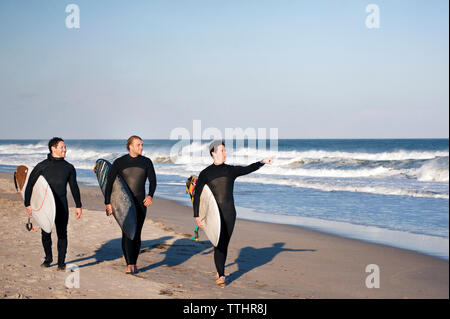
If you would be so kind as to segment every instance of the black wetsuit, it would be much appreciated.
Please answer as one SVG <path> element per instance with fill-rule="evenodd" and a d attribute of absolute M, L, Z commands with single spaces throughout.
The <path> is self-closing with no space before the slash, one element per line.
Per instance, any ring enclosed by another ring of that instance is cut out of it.
<path fill-rule="evenodd" d="M 109 172 L 105 192 L 105 205 L 110 204 L 110 201 L 113 182 L 118 174 L 122 177 L 132 192 L 137 214 L 137 226 L 134 240 L 129 239 L 123 232 L 122 237 L 122 248 L 127 265 L 136 265 L 141 245 L 141 232 L 146 215 L 146 208 L 143 203 L 146 196 L 145 191 L 145 185 L 147 178 L 149 181 L 149 188 L 148 195 L 153 197 L 157 184 L 156 177 L 152 161 L 148 158 L 143 156 L 132 157 L 128 154 L 115 160 Z"/>
<path fill-rule="evenodd" d="M 37 164 L 30 174 L 25 193 L 24 203 L 26 207 L 30 205 L 31 196 L 33 187 L 40 175 L 46 179 L 50 186 L 54 196 L 56 208 L 55 224 L 57 233 L 58 241 L 57 245 L 58 251 L 58 265 L 62 267 L 65 263 L 65 259 L 67 248 L 67 228 L 69 216 L 67 197 L 67 184 L 68 182 L 77 208 L 82 208 L 80 193 L 76 179 L 76 172 L 74 166 L 66 161 L 62 158 L 54 158 L 49 153 L 47 159 Z M 51 233 L 47 233 L 42 230 L 42 242 L 46 256 L 45 261 L 51 263 L 53 259 L 52 256 L 52 247 Z"/>
<path fill-rule="evenodd" d="M 221 216 L 221 231 L 219 241 L 217 246 L 214 250 L 214 258 L 217 271 L 220 276 L 224 276 L 225 261 L 226 261 L 228 245 L 234 228 L 236 217 L 236 213 L 233 194 L 234 182 L 237 177 L 248 174 L 255 171 L 265 164 L 261 162 L 257 162 L 247 166 L 233 166 L 225 164 L 217 165 L 213 164 L 204 169 L 199 175 L 196 185 L 193 205 L 194 211 L 194 218 L 199 216 L 199 201 L 201 193 L 205 184 L 209 186 L 217 202 Z"/>

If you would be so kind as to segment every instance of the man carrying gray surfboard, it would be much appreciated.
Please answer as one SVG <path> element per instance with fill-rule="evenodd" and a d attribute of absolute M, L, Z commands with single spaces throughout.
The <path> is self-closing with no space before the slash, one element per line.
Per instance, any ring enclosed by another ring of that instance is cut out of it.
<path fill-rule="evenodd" d="M 217 272 L 216 277 L 216 284 L 225 288 L 225 265 L 228 247 L 234 227 L 236 218 L 236 212 L 233 194 L 234 182 L 237 177 L 248 174 L 257 170 L 265 164 L 272 164 L 272 158 L 267 158 L 259 162 L 246 166 L 234 166 L 225 164 L 226 156 L 226 150 L 224 141 L 213 141 L 208 149 L 215 162 L 200 172 L 196 184 L 193 205 L 194 213 L 194 217 L 198 226 L 203 227 L 202 221 L 199 215 L 203 199 L 202 192 L 206 184 L 211 191 L 217 203 L 220 215 L 220 231 L 218 243 L 214 248 L 214 259 Z"/>
<path fill-rule="evenodd" d="M 130 274 L 134 274 L 138 271 L 136 265 L 141 245 L 141 232 L 145 220 L 147 207 L 152 206 L 152 201 L 157 184 L 156 177 L 152 161 L 148 158 L 142 155 L 143 149 L 143 142 L 140 137 L 133 135 L 127 141 L 126 146 L 129 153 L 115 160 L 112 165 L 108 173 L 105 191 L 105 203 L 107 212 L 110 214 L 114 213 L 111 203 L 111 197 L 114 181 L 118 175 L 122 177 L 132 193 L 136 211 L 136 228 L 133 239 L 129 238 L 125 232 L 122 233 L 122 248 L 127 265 L 125 273 Z M 149 182 L 149 188 L 147 196 L 145 193 L 145 185 L 147 178 Z"/>
<path fill-rule="evenodd" d="M 82 206 L 79 188 L 76 179 L 76 172 L 73 165 L 65 161 L 66 151 L 66 146 L 63 139 L 55 137 L 49 141 L 48 145 L 50 153 L 48 154 L 47 159 L 37 164 L 31 172 L 25 191 L 24 202 L 25 206 L 30 217 L 32 216 L 32 209 L 30 204 L 33 188 L 40 175 L 44 176 L 50 186 L 54 196 L 56 212 L 55 217 L 55 223 L 58 240 L 57 244 L 58 254 L 58 271 L 65 271 L 65 260 L 67 249 L 67 228 L 69 216 L 67 197 L 67 184 L 69 184 L 76 206 L 75 214 L 77 219 L 80 219 L 82 215 Z M 52 260 L 52 245 L 51 234 L 42 230 L 42 242 L 45 254 L 45 259 L 41 266 L 44 267 L 50 267 Z"/>

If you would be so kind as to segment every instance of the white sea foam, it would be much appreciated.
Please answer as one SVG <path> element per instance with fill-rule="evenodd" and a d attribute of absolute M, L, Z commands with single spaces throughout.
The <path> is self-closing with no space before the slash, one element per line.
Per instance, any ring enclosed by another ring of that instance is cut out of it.
<path fill-rule="evenodd" d="M 351 152 L 329 151 L 318 150 L 300 151 L 277 151 L 275 154 L 269 150 L 262 150 L 247 148 L 242 148 L 234 152 L 234 155 L 245 157 L 252 157 L 256 154 L 263 157 L 275 156 L 279 159 L 286 159 L 291 162 L 300 161 L 306 159 L 322 159 L 326 158 L 341 159 L 370 160 L 368 161 L 397 161 L 415 159 L 417 160 L 422 159 L 432 159 L 436 157 L 442 157 L 449 156 L 449 151 L 412 151 L 400 150 L 392 152 L 371 153 L 361 152 Z"/>
<path fill-rule="evenodd" d="M 273 165 L 267 165 L 257 172 L 257 177 L 244 177 L 239 179 L 242 181 L 316 189 L 326 191 L 342 191 L 417 197 L 444 198 L 448 199 L 448 195 L 418 188 L 416 184 L 414 188 L 403 187 L 372 185 L 354 185 L 350 179 L 377 179 L 381 180 L 395 178 L 411 179 L 421 182 L 437 182 L 448 183 L 449 179 L 448 151 L 408 151 L 400 150 L 392 152 L 374 153 L 360 153 L 314 150 L 309 151 L 279 151 L 275 153 L 276 159 Z M 212 162 L 207 149 L 210 143 L 194 142 L 182 146 L 177 154 L 171 154 L 168 146 L 155 149 L 146 148 L 143 154 L 153 159 L 158 174 L 188 176 L 193 173 L 197 173 Z M 8 144 L 0 145 L 0 165 L 13 165 L 23 164 L 33 166 L 45 159 L 48 152 L 47 143 L 39 142 L 35 144 Z M 91 169 L 98 158 L 104 158 L 112 161 L 125 153 L 106 150 L 80 147 L 68 147 L 67 158 L 78 169 Z M 250 148 L 240 148 L 233 152 L 227 163 L 237 165 L 246 165 L 265 157 L 275 155 L 269 150 L 263 151 Z M 316 182 L 304 181 L 305 178 L 333 179 L 337 178 L 350 180 L 347 185 L 338 185 L 325 181 Z M 416 166 L 420 164 L 420 168 L 408 168 L 409 161 L 420 161 L 412 163 Z M 396 166 L 391 163 L 405 161 Z"/>
<path fill-rule="evenodd" d="M 260 178 L 250 177 L 243 176 L 238 180 L 241 182 L 257 183 L 275 185 L 282 185 L 308 189 L 312 189 L 329 192 L 341 191 L 350 192 L 376 194 L 383 195 L 406 196 L 428 198 L 434 198 L 449 199 L 449 194 L 444 194 L 426 190 L 418 189 L 399 188 L 382 186 L 358 185 L 348 183 L 348 185 L 337 184 L 333 184 L 330 182 L 325 181 L 315 182 L 291 179 Z"/>
<path fill-rule="evenodd" d="M 259 173 L 264 174 L 274 175 L 297 176 L 324 177 L 339 177 L 343 178 L 366 177 L 386 177 L 399 175 L 405 172 L 404 170 L 399 170 L 388 168 L 382 166 L 374 168 L 369 168 L 353 169 L 349 170 L 345 169 L 292 169 L 273 165 L 273 166 L 264 167 L 267 168 Z"/>
<path fill-rule="evenodd" d="M 20 155 L 18 154 L 25 155 L 40 154 L 44 154 L 48 153 L 48 147 L 47 145 L 42 143 L 37 143 L 39 144 L 30 144 L 24 145 L 14 144 L 10 144 L 0 145 L 0 155 Z"/>
<path fill-rule="evenodd" d="M 439 158 L 428 161 L 418 169 L 414 170 L 413 174 L 419 181 L 436 182 L 449 182 L 449 163 L 448 159 L 442 158 Z"/>
<path fill-rule="evenodd" d="M 273 156 L 282 164 L 292 164 L 298 162 L 309 161 L 346 160 L 369 161 L 400 161 L 413 159 L 417 160 L 432 159 L 438 157 L 449 157 L 449 151 L 409 151 L 401 150 L 393 152 L 370 153 L 358 152 L 346 152 L 317 150 L 301 151 L 279 151 L 275 152 L 263 149 L 247 148 L 240 148 L 232 151 L 231 146 L 227 148 L 228 152 L 228 157 L 232 160 L 245 164 L 267 157 Z M 159 156 L 164 157 L 169 157 L 175 155 L 179 163 L 194 162 L 204 162 L 198 157 L 203 154 L 206 159 L 210 159 L 208 149 L 209 143 L 193 142 L 183 146 L 174 154 L 171 154 L 171 149 L 152 151 L 152 149 L 145 149 L 144 152 L 151 155 L 155 153 Z M 39 142 L 40 143 L 23 145 L 15 144 L 8 144 L 0 145 L 0 154 L 21 154 L 48 153 L 48 148 L 46 144 Z M 106 152 L 90 149 L 85 149 L 76 147 L 68 148 L 68 152 L 75 152 L 84 153 L 89 157 L 101 157 Z M 83 156 L 78 155 L 80 159 Z"/>

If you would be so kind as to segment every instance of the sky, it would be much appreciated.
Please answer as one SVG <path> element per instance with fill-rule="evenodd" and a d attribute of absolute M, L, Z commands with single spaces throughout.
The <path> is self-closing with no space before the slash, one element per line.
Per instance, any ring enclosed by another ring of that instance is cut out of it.
<path fill-rule="evenodd" d="M 200 120 L 202 129 L 212 127 L 224 132 L 226 128 L 278 129 L 278 138 L 449 138 L 449 4 L 447 0 L 360 1 L 356 0 L 311 1 L 291 0 L 194 0 L 122 1 L 0 0 L 0 139 L 45 139 L 55 136 L 71 139 L 122 139 L 135 134 L 147 139 L 168 139 L 175 128 L 184 128 L 193 133 L 193 120 Z M 66 6 L 72 3 L 79 7 L 80 28 L 66 28 Z M 379 11 L 379 28 L 367 28 L 365 19 L 374 12 L 365 12 L 368 4 L 377 4 Z"/>

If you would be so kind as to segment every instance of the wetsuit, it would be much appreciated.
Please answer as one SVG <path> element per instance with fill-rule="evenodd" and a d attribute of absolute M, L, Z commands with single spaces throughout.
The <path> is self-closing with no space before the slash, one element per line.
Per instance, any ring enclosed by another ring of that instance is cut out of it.
<path fill-rule="evenodd" d="M 220 277 L 224 275 L 225 261 L 226 261 L 228 245 L 234 228 L 236 217 L 236 213 L 233 194 L 234 182 L 237 177 L 248 174 L 255 171 L 265 164 L 261 162 L 257 162 L 247 166 L 233 166 L 225 164 L 217 165 L 213 164 L 204 169 L 199 175 L 196 185 L 193 205 L 194 211 L 194 217 L 199 217 L 199 205 L 201 193 L 205 184 L 209 186 L 217 202 L 219 208 L 221 221 L 221 231 L 218 244 L 214 249 L 214 259 L 217 271 Z"/>
<path fill-rule="evenodd" d="M 141 232 L 146 215 L 146 208 L 143 203 L 146 196 L 145 191 L 145 185 L 147 178 L 149 181 L 149 186 L 148 195 L 153 198 L 157 183 L 154 169 L 152 161 L 148 158 L 140 155 L 136 157 L 132 157 L 128 154 L 119 158 L 114 161 L 109 172 L 105 192 L 105 205 L 111 204 L 110 203 L 113 182 L 118 174 L 122 177 L 132 192 L 137 214 L 137 226 L 134 240 L 130 239 L 122 232 L 122 248 L 127 265 L 136 265 L 141 245 Z"/>
<path fill-rule="evenodd" d="M 26 187 L 25 194 L 24 203 L 26 207 L 30 205 L 31 196 L 33 187 L 40 175 L 46 179 L 52 190 L 54 196 L 56 209 L 55 223 L 58 240 L 57 244 L 58 252 L 58 266 L 64 266 L 67 247 L 67 228 L 69 216 L 67 197 L 67 184 L 68 182 L 77 208 L 82 208 L 80 193 L 76 179 L 76 172 L 74 166 L 66 161 L 62 158 L 54 158 L 49 153 L 47 159 L 37 164 L 30 174 L 29 180 Z M 42 242 L 46 256 L 44 261 L 51 263 L 53 259 L 52 256 L 52 246 L 51 233 L 47 233 L 42 230 L 41 232 Z"/>

